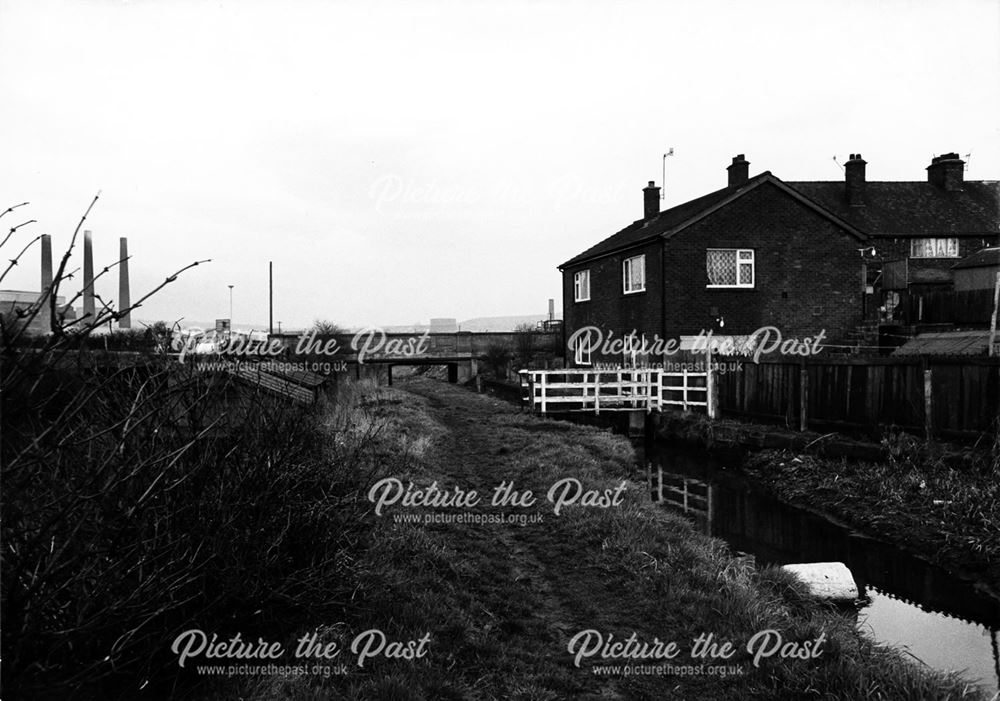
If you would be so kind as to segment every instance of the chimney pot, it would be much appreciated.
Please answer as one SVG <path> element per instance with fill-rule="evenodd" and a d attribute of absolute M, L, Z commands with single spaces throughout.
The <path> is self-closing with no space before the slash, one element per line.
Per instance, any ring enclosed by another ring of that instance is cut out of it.
<path fill-rule="evenodd" d="M 937 187 L 947 191 L 961 191 L 964 181 L 964 161 L 960 159 L 957 153 L 948 153 L 933 157 L 931 165 L 927 167 L 928 182 Z"/>
<path fill-rule="evenodd" d="M 648 186 L 643 189 L 644 201 L 644 220 L 648 221 L 658 216 L 660 211 L 660 188 L 655 186 L 655 181 L 649 181 Z"/>
<path fill-rule="evenodd" d="M 732 163 L 727 167 L 728 175 L 728 187 L 743 185 L 748 181 L 749 163 L 745 158 L 745 154 L 739 154 L 733 158 Z"/>
<path fill-rule="evenodd" d="M 845 194 L 849 205 L 854 206 L 864 206 L 866 203 L 865 180 L 865 171 L 866 161 L 863 160 L 860 153 L 852 153 L 844 168 L 845 172 Z"/>

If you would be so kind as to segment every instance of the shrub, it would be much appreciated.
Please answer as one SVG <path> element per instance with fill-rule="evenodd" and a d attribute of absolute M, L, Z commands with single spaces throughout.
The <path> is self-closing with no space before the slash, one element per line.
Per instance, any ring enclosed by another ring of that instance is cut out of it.
<path fill-rule="evenodd" d="M 512 351 L 508 344 L 501 342 L 493 342 L 487 348 L 485 355 L 485 362 L 496 378 L 506 378 L 507 369 L 514 356 Z"/>
<path fill-rule="evenodd" d="M 372 470 L 361 447 L 379 428 L 375 420 L 360 432 L 347 430 L 358 415 L 298 405 L 220 370 L 207 371 L 155 351 L 165 337 L 165 326 L 115 336 L 131 353 L 107 352 L 95 329 L 123 313 L 105 308 L 75 331 L 57 317 L 51 334 L 26 340 L 22 324 L 0 327 L 0 450 L 3 509 L 0 594 L 2 599 L 3 694 L 10 698 L 135 697 L 139 689 L 177 681 L 176 657 L 168 649 L 176 634 L 190 627 L 270 634 L 292 628 L 295 616 L 338 609 L 350 593 L 345 554 L 358 547 L 364 488 Z M 54 297 L 64 273 L 61 266 L 50 294 Z"/>

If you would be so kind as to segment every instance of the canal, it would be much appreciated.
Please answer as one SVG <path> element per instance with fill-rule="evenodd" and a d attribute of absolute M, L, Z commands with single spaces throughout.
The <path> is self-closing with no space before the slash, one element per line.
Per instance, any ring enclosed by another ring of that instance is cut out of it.
<path fill-rule="evenodd" d="M 975 585 L 906 552 L 812 512 L 779 501 L 739 472 L 739 457 L 729 459 L 658 443 L 641 449 L 641 464 L 646 466 L 654 496 L 660 491 L 664 507 L 686 513 L 702 531 L 728 542 L 734 552 L 751 554 L 760 564 L 836 561 L 845 563 L 852 572 L 863 598 L 845 615 L 856 615 L 858 629 L 878 642 L 888 644 L 940 671 L 961 671 L 966 680 L 982 685 L 990 694 L 1000 691 L 1000 666 L 997 643 L 1000 626 L 1000 602 L 978 589 Z"/>

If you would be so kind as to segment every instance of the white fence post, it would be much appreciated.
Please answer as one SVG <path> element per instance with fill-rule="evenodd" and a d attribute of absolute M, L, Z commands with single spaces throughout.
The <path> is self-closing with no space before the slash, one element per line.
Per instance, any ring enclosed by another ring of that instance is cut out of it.
<path fill-rule="evenodd" d="M 716 385 L 716 381 L 714 375 L 714 371 L 709 363 L 706 372 L 706 408 L 707 414 L 710 419 L 716 419 L 718 410 L 717 406 Z"/>
<path fill-rule="evenodd" d="M 682 371 L 682 403 L 683 401 L 682 407 L 684 411 L 688 411 L 688 371 L 685 366 Z"/>

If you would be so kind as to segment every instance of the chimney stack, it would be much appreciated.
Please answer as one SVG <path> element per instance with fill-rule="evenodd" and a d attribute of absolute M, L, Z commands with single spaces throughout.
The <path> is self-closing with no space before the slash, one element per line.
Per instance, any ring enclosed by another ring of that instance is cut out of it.
<path fill-rule="evenodd" d="M 649 181 L 648 186 L 643 189 L 644 197 L 644 220 L 650 220 L 658 216 L 660 209 L 660 188 L 655 186 L 655 181 Z"/>
<path fill-rule="evenodd" d="M 119 288 L 119 311 L 126 310 L 131 306 L 130 301 L 129 273 L 128 262 L 128 251 L 127 238 L 121 236 L 120 241 Z M 119 329 L 131 329 L 131 319 L 130 312 L 127 312 L 119 318 Z"/>
<path fill-rule="evenodd" d="M 859 154 L 851 154 L 849 159 L 844 166 L 845 170 L 846 196 L 849 205 L 854 206 L 863 206 L 866 204 L 865 189 L 865 171 L 866 163 Z"/>
<path fill-rule="evenodd" d="M 549 298 L 548 303 L 548 315 L 549 321 L 554 321 L 555 317 L 554 298 Z"/>
<path fill-rule="evenodd" d="M 957 153 L 948 153 L 933 158 L 931 165 L 927 167 L 928 182 L 937 187 L 947 191 L 961 191 L 964 180 L 964 161 L 960 159 Z"/>
<path fill-rule="evenodd" d="M 727 167 L 728 175 L 728 186 L 730 187 L 743 185 L 749 180 L 749 162 L 745 160 L 744 154 L 740 154 L 732 158 L 732 163 Z"/>
<path fill-rule="evenodd" d="M 46 334 L 51 330 L 51 303 L 49 295 L 54 294 L 53 286 L 53 269 L 51 235 L 44 233 L 41 237 L 41 293 L 40 298 L 42 305 L 38 315 L 39 323 Z"/>
<path fill-rule="evenodd" d="M 92 234 L 90 230 L 84 230 L 84 269 L 83 273 L 84 277 L 83 300 L 83 315 L 89 319 L 88 324 L 93 321 L 96 313 L 94 294 L 94 276 L 92 242 Z"/>

